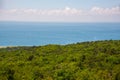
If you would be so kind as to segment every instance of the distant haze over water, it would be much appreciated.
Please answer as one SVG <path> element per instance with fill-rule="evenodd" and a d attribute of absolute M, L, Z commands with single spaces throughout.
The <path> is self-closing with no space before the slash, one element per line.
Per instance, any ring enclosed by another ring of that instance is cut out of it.
<path fill-rule="evenodd" d="M 37 22 L 0 22 L 0 46 L 31 46 L 38 45 L 55 44 L 68 44 L 72 43 L 88 41 L 105 40 L 111 40 L 109 39 L 116 40 L 120 40 L 120 23 L 51 23 L 47 22 L 43 23 Z"/>

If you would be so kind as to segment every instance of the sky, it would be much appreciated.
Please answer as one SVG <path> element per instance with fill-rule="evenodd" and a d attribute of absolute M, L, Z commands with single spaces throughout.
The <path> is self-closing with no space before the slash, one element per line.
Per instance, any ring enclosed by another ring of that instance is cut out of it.
<path fill-rule="evenodd" d="M 49 22 L 120 22 L 120 0 L 0 0 L 0 21 L 26 21 Z"/>

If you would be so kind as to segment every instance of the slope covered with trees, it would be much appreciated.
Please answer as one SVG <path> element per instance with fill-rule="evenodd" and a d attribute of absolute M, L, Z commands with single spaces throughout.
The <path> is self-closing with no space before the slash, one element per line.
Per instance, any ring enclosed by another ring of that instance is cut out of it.
<path fill-rule="evenodd" d="M 112 40 L 106 41 L 108 40 L 105 41 L 85 42 L 73 44 L 63 45 L 48 45 L 42 46 L 22 47 L 13 47 L 1 48 L 0 51 L 0 80 L 120 80 L 120 40 Z"/>

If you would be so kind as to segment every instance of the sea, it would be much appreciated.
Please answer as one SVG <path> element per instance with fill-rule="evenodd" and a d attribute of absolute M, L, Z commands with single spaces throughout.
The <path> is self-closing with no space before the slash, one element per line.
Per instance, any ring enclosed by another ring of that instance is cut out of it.
<path fill-rule="evenodd" d="M 0 46 L 35 46 L 53 44 L 58 44 L 62 45 L 75 43 L 80 42 L 92 41 L 103 40 L 120 40 L 120 23 L 74 23 L 70 22 L 66 23 L 62 22 L 13 22 L 1 21 L 0 24 Z"/>

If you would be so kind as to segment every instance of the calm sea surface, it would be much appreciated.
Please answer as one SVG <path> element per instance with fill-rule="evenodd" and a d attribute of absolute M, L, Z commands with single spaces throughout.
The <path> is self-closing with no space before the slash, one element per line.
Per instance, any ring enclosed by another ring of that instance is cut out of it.
<path fill-rule="evenodd" d="M 29 22 L 0 22 L 0 46 L 29 46 L 38 45 L 55 44 L 68 44 L 72 43 L 88 41 L 105 40 L 111 40 L 109 39 L 116 40 L 120 40 L 120 23 L 47 23 Z"/>

